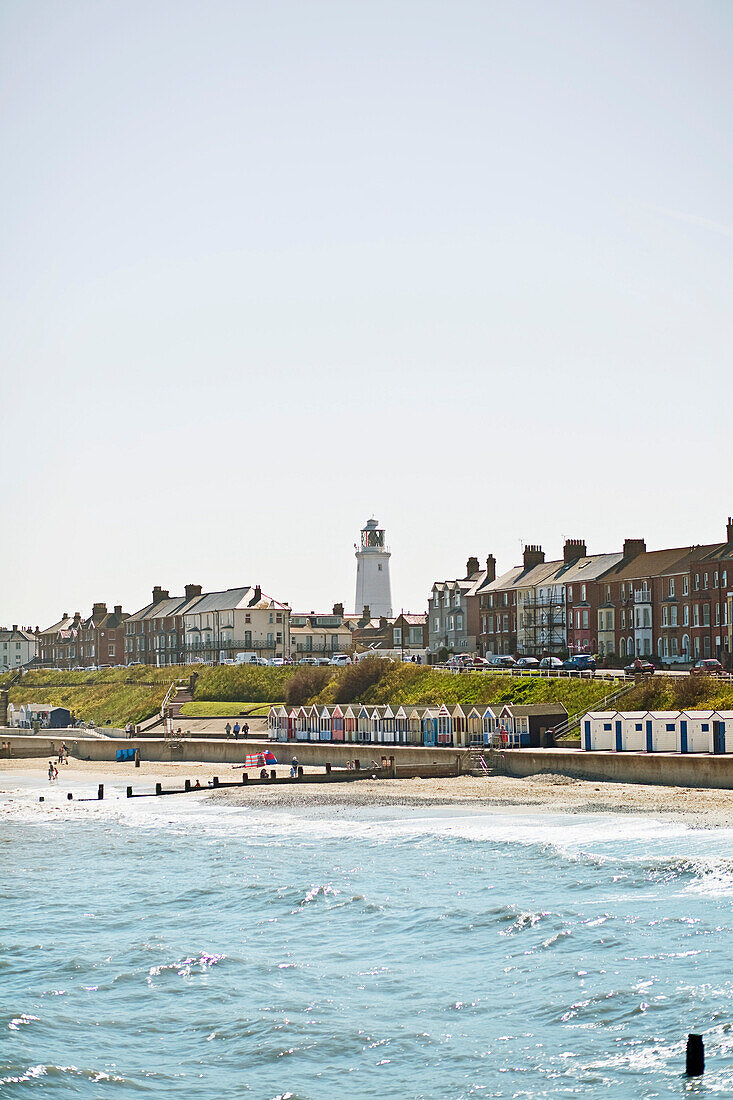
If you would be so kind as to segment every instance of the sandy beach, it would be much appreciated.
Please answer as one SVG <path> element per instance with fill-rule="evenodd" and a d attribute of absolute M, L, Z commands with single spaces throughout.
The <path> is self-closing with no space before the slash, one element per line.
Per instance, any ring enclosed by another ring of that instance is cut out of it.
<path fill-rule="evenodd" d="M 99 782 L 109 786 L 111 794 L 131 784 L 135 791 L 152 791 L 158 781 L 165 787 L 182 787 L 185 779 L 200 783 L 207 799 L 229 806 L 266 806 L 289 808 L 331 807 L 340 814 L 351 807 L 460 805 L 494 809 L 524 807 L 541 812 L 564 813 L 634 813 L 667 817 L 698 828 L 733 825 L 733 791 L 599 782 L 542 773 L 523 779 L 499 776 L 434 779 L 363 780 L 347 784 L 263 787 L 257 786 L 210 790 L 208 784 L 215 773 L 223 783 L 239 775 L 239 769 L 208 763 L 164 763 L 144 762 L 136 769 L 132 763 L 104 764 L 75 760 L 59 768 L 59 779 L 51 785 L 47 777 L 47 760 L 4 760 L 0 765 L 0 807 L 6 814 L 25 792 L 44 790 L 56 800 L 70 791 L 86 798 Z M 280 766 L 276 770 L 279 776 L 289 775 L 289 768 Z M 249 769 L 254 779 L 258 769 Z M 322 768 L 305 769 L 321 773 Z"/>

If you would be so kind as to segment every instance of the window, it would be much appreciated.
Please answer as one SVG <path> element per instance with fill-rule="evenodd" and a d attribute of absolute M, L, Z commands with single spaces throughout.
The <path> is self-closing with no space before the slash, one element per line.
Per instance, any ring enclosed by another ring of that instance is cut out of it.
<path fill-rule="evenodd" d="M 611 586 L 607 584 L 606 589 L 606 601 L 609 602 L 611 601 Z"/>
<path fill-rule="evenodd" d="M 675 581 L 672 576 L 669 580 L 669 596 L 674 598 L 675 594 Z"/>
<path fill-rule="evenodd" d="M 599 631 L 604 631 L 604 613 L 601 611 L 599 611 L 598 618 Z"/>
<path fill-rule="evenodd" d="M 715 625 L 718 626 L 720 625 L 720 607 L 717 603 L 715 606 Z"/>
<path fill-rule="evenodd" d="M 640 733 L 643 729 L 643 727 L 642 723 L 635 723 L 635 730 Z"/>
<path fill-rule="evenodd" d="M 382 563 L 378 563 L 377 567 L 379 572 L 383 571 L 383 568 Z"/>
<path fill-rule="evenodd" d="M 108 643 L 108 654 L 110 657 L 115 656 L 115 645 L 110 643 L 109 645 Z"/>
<path fill-rule="evenodd" d="M 704 732 L 709 732 L 709 723 L 702 723 L 701 726 L 701 731 Z"/>
<path fill-rule="evenodd" d="M 434 607 L 439 607 L 439 595 L 436 590 L 434 594 Z"/>
<path fill-rule="evenodd" d="M 588 629 L 589 625 L 589 614 L 588 610 L 583 610 L 582 615 L 582 625 L 583 629 Z"/>
<path fill-rule="evenodd" d="M 603 727 L 604 731 L 611 731 L 612 729 L 612 723 L 604 723 Z"/>
<path fill-rule="evenodd" d="M 463 630 L 463 617 L 461 613 L 456 616 L 456 630 Z"/>
<path fill-rule="evenodd" d="M 585 584 L 581 585 L 581 601 L 584 602 L 586 601 L 586 595 L 587 589 Z"/>
<path fill-rule="evenodd" d="M 668 619 L 668 608 L 665 604 L 662 609 L 662 626 L 665 627 L 669 626 Z"/>
<path fill-rule="evenodd" d="M 572 602 L 573 598 L 573 588 L 571 584 L 567 589 L 567 598 L 568 602 Z"/>
<path fill-rule="evenodd" d="M 435 633 L 438 633 L 440 629 L 440 620 L 437 616 L 434 619 L 434 624 L 433 629 Z"/>
<path fill-rule="evenodd" d="M 451 631 L 454 629 L 454 616 L 450 615 L 447 620 L 447 629 Z"/>
<path fill-rule="evenodd" d="M 504 592 L 503 600 L 504 606 L 508 606 L 508 594 Z"/>
<path fill-rule="evenodd" d="M 272 624 L 273 622 L 273 614 L 271 611 L 269 614 L 269 618 L 268 620 L 269 624 Z"/>
<path fill-rule="evenodd" d="M 716 571 L 714 574 L 714 578 L 713 585 L 715 588 L 719 587 L 719 573 Z"/>
<path fill-rule="evenodd" d="M 397 646 L 401 645 L 402 641 L 402 629 L 395 627 L 393 630 L 393 645 Z"/>
<path fill-rule="evenodd" d="M 665 727 L 667 732 L 675 732 L 675 724 L 673 723 L 666 723 Z"/>
<path fill-rule="evenodd" d="M 695 591 L 699 590 L 700 586 L 700 575 L 696 573 L 695 578 Z"/>
<path fill-rule="evenodd" d="M 504 614 L 503 619 L 503 629 L 508 632 L 509 628 L 509 618 L 508 614 Z"/>
<path fill-rule="evenodd" d="M 626 596 L 626 588 L 625 583 L 622 583 L 621 588 L 621 601 L 625 600 Z"/>
<path fill-rule="evenodd" d="M 251 613 L 247 612 L 245 614 L 245 623 L 250 625 L 251 621 Z"/>
<path fill-rule="evenodd" d="M 268 646 L 273 646 L 274 642 L 274 638 L 273 633 L 268 633 L 267 636 L 267 642 Z"/>
<path fill-rule="evenodd" d="M 708 589 L 709 585 L 708 580 L 709 576 L 707 572 L 703 574 L 703 585 L 704 589 Z"/>
<path fill-rule="evenodd" d="M 703 626 L 710 626 L 711 622 L 711 607 L 709 603 L 702 604 L 703 622 Z"/>
<path fill-rule="evenodd" d="M 678 609 L 676 605 L 672 605 L 670 608 L 670 625 L 674 627 L 678 626 Z"/>
<path fill-rule="evenodd" d="M 625 609 L 621 609 L 621 625 L 622 629 L 626 629 L 626 613 Z"/>
<path fill-rule="evenodd" d="M 694 604 L 693 607 L 693 626 L 700 626 L 700 608 L 698 604 Z"/>
<path fill-rule="evenodd" d="M 689 605 L 684 605 L 683 610 L 683 626 L 689 626 Z"/>

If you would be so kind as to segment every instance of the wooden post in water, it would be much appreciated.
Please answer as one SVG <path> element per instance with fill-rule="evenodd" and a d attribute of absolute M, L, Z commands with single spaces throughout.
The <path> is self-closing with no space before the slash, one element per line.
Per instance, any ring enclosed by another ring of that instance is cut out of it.
<path fill-rule="evenodd" d="M 297 771 L 298 778 L 303 778 L 304 772 L 303 766 L 299 764 Z"/>
<path fill-rule="evenodd" d="M 134 760 L 136 769 L 140 767 L 141 760 L 139 748 L 135 750 Z"/>
<path fill-rule="evenodd" d="M 212 784 L 215 789 L 219 786 L 219 777 L 214 775 Z"/>
<path fill-rule="evenodd" d="M 161 795 L 162 793 L 162 784 L 158 781 L 155 786 L 155 794 L 157 795 Z"/>
<path fill-rule="evenodd" d="M 244 770 L 242 774 L 242 783 L 243 785 L 247 783 L 249 778 L 248 774 L 246 770 Z"/>
<path fill-rule="evenodd" d="M 67 795 L 67 800 L 72 800 L 73 798 L 73 796 L 72 792 L 68 792 Z"/>
<path fill-rule="evenodd" d="M 184 787 L 185 791 L 190 791 L 191 787 L 191 783 L 190 779 L 186 779 L 185 782 Z"/>
<path fill-rule="evenodd" d="M 271 768 L 270 775 L 271 780 L 275 780 L 277 776 L 276 775 L 276 770 Z"/>
<path fill-rule="evenodd" d="M 326 762 L 325 767 L 326 774 L 330 774 L 332 769 L 332 767 L 331 763 L 327 763 Z"/>
<path fill-rule="evenodd" d="M 126 791 L 126 797 L 131 799 L 133 790 L 132 786 L 127 786 Z"/>
<path fill-rule="evenodd" d="M 98 789 L 98 794 L 97 796 L 98 800 L 103 800 L 104 796 L 104 786 L 103 784 L 99 784 Z"/>
<path fill-rule="evenodd" d="M 686 1072 L 687 1076 L 700 1076 L 704 1074 L 704 1045 L 702 1035 L 690 1033 L 688 1036 L 686 1052 Z"/>

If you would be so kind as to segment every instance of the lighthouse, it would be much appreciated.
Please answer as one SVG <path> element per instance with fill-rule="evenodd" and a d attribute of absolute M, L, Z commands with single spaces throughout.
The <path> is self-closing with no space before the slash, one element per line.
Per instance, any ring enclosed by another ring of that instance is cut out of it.
<path fill-rule="evenodd" d="M 362 527 L 359 547 L 355 547 L 357 564 L 355 611 L 358 615 L 367 606 L 372 617 L 392 617 L 392 605 L 389 567 L 390 551 L 385 542 L 385 532 L 373 517 Z"/>

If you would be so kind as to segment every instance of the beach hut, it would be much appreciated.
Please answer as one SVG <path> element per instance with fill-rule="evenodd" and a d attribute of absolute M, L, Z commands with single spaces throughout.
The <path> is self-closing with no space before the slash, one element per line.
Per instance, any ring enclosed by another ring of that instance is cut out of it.
<path fill-rule="evenodd" d="M 417 708 L 413 708 L 410 712 L 408 718 L 408 739 L 410 744 L 422 745 L 422 726 L 421 713 Z"/>
<path fill-rule="evenodd" d="M 277 739 L 281 741 L 286 741 L 288 737 L 288 713 L 287 709 L 283 704 L 278 708 L 277 715 Z"/>
<path fill-rule="evenodd" d="M 437 743 L 440 745 L 449 745 L 453 744 L 453 721 L 451 713 L 445 704 L 442 704 L 437 712 Z"/>
<path fill-rule="evenodd" d="M 361 706 L 357 718 L 357 741 L 361 743 L 365 743 L 369 742 L 371 734 L 371 724 L 370 713 L 365 706 Z"/>
<path fill-rule="evenodd" d="M 467 739 L 466 734 L 467 730 L 466 717 L 464 710 L 460 704 L 456 704 L 451 712 L 453 736 L 453 741 L 456 745 L 465 747 L 467 744 Z"/>
<path fill-rule="evenodd" d="M 293 741 L 296 739 L 297 723 L 297 717 L 298 713 L 297 708 L 291 708 L 288 713 L 287 724 L 287 741 Z"/>
<path fill-rule="evenodd" d="M 403 706 L 400 706 L 394 717 L 395 733 L 395 742 L 399 744 L 405 744 L 408 740 L 408 721 L 407 714 Z"/>
<path fill-rule="evenodd" d="M 494 709 L 488 706 L 484 710 L 482 716 L 482 728 L 484 744 L 489 745 L 492 743 L 492 739 L 498 730 L 498 716 Z"/>
<path fill-rule="evenodd" d="M 300 706 L 297 712 L 296 723 L 296 739 L 301 741 L 308 740 L 308 712 L 304 706 Z"/>
<path fill-rule="evenodd" d="M 615 721 L 621 724 L 621 751 L 634 751 L 639 752 L 647 750 L 646 721 L 649 716 L 647 711 L 634 711 L 630 712 L 618 712 Z"/>
<path fill-rule="evenodd" d="M 469 744 L 471 743 L 483 740 L 482 714 L 476 707 L 472 707 L 466 717 L 467 736 Z"/>
<path fill-rule="evenodd" d="M 394 713 L 388 704 L 382 711 L 380 729 L 380 740 L 384 743 L 394 743 L 395 739 L 395 717 Z"/>
<path fill-rule="evenodd" d="M 381 741 L 382 721 L 381 708 L 374 706 L 370 712 L 369 735 L 369 741 L 372 743 L 377 743 Z"/>
<path fill-rule="evenodd" d="M 714 753 L 713 722 L 716 717 L 716 712 L 709 710 L 703 711 L 689 711 L 681 712 L 679 718 L 680 740 L 680 753 Z"/>
<path fill-rule="evenodd" d="M 278 718 L 277 713 L 277 707 L 271 706 L 268 712 L 268 736 L 274 739 L 277 735 Z"/>
<path fill-rule="evenodd" d="M 308 741 L 316 741 L 320 740 L 320 708 L 314 703 L 308 710 Z"/>
<path fill-rule="evenodd" d="M 501 724 L 508 732 L 510 745 L 525 747 L 547 747 L 554 744 L 554 735 L 550 732 L 567 722 L 567 709 L 560 703 L 544 703 L 542 704 L 509 704 L 503 707 L 500 713 Z"/>
<path fill-rule="evenodd" d="M 319 721 L 319 741 L 332 741 L 332 724 L 331 713 L 326 705 L 320 710 Z"/>
<path fill-rule="evenodd" d="M 437 711 L 430 707 L 426 707 L 421 718 L 423 744 L 426 746 L 434 746 L 437 742 Z"/>
<path fill-rule="evenodd" d="M 588 712 L 581 721 L 582 739 L 582 747 L 587 751 L 621 751 L 622 726 L 616 711 L 606 711 Z"/>
<path fill-rule="evenodd" d="M 332 741 L 344 742 L 345 738 L 345 728 L 344 715 L 340 707 L 337 705 L 332 709 L 331 719 Z"/>
<path fill-rule="evenodd" d="M 353 742 L 356 740 L 357 718 L 353 709 L 349 706 L 344 716 L 344 728 L 345 740 L 348 742 Z"/>
<path fill-rule="evenodd" d="M 728 752 L 733 752 L 733 710 L 721 710 L 714 713 L 712 719 L 713 731 L 713 752 L 717 754 L 722 754 Z"/>
<path fill-rule="evenodd" d="M 646 736 L 646 752 L 680 752 L 679 737 L 679 711 L 649 711 L 645 717 L 644 721 Z"/>

